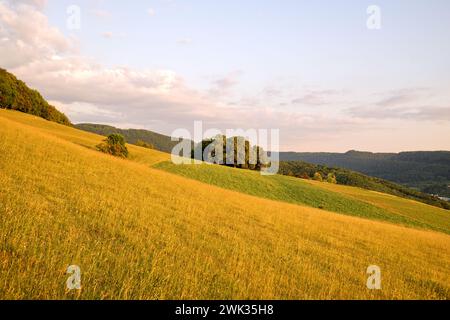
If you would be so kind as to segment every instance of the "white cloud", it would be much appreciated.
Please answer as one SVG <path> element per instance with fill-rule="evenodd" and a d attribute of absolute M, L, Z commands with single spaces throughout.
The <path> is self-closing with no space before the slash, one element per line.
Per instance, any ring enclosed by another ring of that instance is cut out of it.
<path fill-rule="evenodd" d="M 1 43 L 1 49 L 0 64 L 6 68 L 12 68 L 26 64 L 31 62 L 48 58 L 57 54 L 69 53 L 73 48 L 73 44 L 57 29 L 50 26 L 45 15 L 34 7 L 27 4 L 35 1 L 22 1 L 22 4 L 8 5 L 10 2 L 0 2 L 0 38 L 7 39 Z M 37 1 L 36 3 L 41 5 L 45 2 Z"/>
<path fill-rule="evenodd" d="M 154 16 L 156 13 L 154 9 L 153 8 L 149 8 L 148 10 L 147 8 L 147 12 L 149 16 Z"/>

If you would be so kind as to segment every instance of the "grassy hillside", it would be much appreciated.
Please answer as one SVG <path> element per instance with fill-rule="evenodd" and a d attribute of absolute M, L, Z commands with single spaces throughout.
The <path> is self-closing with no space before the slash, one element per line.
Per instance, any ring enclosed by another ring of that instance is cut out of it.
<path fill-rule="evenodd" d="M 104 138 L 15 112 L 0 109 L 0 298 L 113 299 L 229 299 L 281 299 L 450 299 L 450 236 L 443 233 L 413 229 L 391 224 L 337 214 L 323 210 L 250 196 L 188 179 L 160 170 L 151 169 L 150 165 L 166 160 L 168 155 L 130 145 L 131 161 L 114 158 L 91 149 Z M 65 291 L 66 267 L 72 264 L 80 265 L 82 272 L 82 290 L 76 293 Z M 380 265 L 382 272 L 382 291 L 369 291 L 366 287 L 366 268 L 373 264 Z"/>
<path fill-rule="evenodd" d="M 431 184 L 427 183 L 418 189 L 423 189 L 424 192 L 378 178 L 368 176 L 351 170 L 334 167 L 328 167 L 323 165 L 307 163 L 302 161 L 280 161 L 280 174 L 300 177 L 306 175 L 312 177 L 315 172 L 320 172 L 326 176 L 328 172 L 333 172 L 336 176 L 339 184 L 354 186 L 374 191 L 378 191 L 423 202 L 441 208 L 450 209 L 450 202 L 440 199 L 430 194 L 437 194 L 446 195 L 446 184 L 442 185 L 442 181 Z M 141 141 L 150 144 L 157 150 L 169 153 L 178 142 L 171 141 L 171 137 L 159 134 L 148 130 L 126 129 L 119 129 L 111 126 L 99 124 L 77 124 L 76 127 L 81 130 L 106 136 L 114 133 L 118 133 L 124 136 L 128 142 L 135 144 Z M 316 153 L 281 153 L 282 159 L 287 159 L 305 156 L 312 161 L 324 161 L 326 164 L 339 154 Z M 356 163 L 365 164 L 364 159 L 368 157 L 366 153 L 350 152 L 345 155 L 345 159 L 341 159 L 339 163 L 344 167 L 351 166 Z M 446 161 L 445 152 L 443 156 L 439 157 L 437 153 L 425 153 L 420 156 L 415 153 L 411 153 L 412 160 L 406 156 L 410 153 L 400 154 L 403 161 L 411 161 L 416 158 L 423 162 L 427 157 L 438 163 Z M 396 160 L 392 158 L 392 154 L 374 154 L 377 162 L 375 164 L 382 160 L 386 163 L 383 165 L 389 168 L 396 167 Z M 206 145 L 209 145 L 210 141 L 205 139 Z M 422 175 L 422 167 L 417 174 Z M 356 162 L 351 155 L 357 159 Z M 344 162 L 349 159 L 349 163 Z"/>
<path fill-rule="evenodd" d="M 47 101 L 42 97 L 40 93 L 27 87 L 25 83 L 17 79 L 13 74 L 9 73 L 5 70 L 0 68 L 0 109 L 10 109 L 38 116 L 47 120 L 67 125 L 71 125 L 70 121 L 64 114 L 60 112 L 53 106 L 49 105 Z"/>
<path fill-rule="evenodd" d="M 224 188 L 260 197 L 318 208 L 343 214 L 396 223 L 409 226 L 435 230 L 450 234 L 450 211 L 422 204 L 418 202 L 369 191 L 362 189 L 335 185 L 327 183 L 311 183 L 307 180 L 278 175 L 272 176 L 262 176 L 257 172 L 246 170 L 241 170 L 215 165 L 175 165 L 168 161 L 154 165 L 155 167 L 190 178 Z M 392 208 L 385 206 L 386 197 L 394 199 L 398 205 Z M 410 207 L 418 209 L 412 211 Z M 419 214 L 415 213 L 419 209 Z"/>
<path fill-rule="evenodd" d="M 312 178 L 316 173 L 320 173 L 325 180 L 330 173 L 335 176 L 338 184 L 353 186 L 369 190 L 381 192 L 418 201 L 445 209 L 450 209 L 450 202 L 442 200 L 435 196 L 382 179 L 368 176 L 346 169 L 338 168 L 312 164 L 301 161 L 280 161 L 280 173 L 286 175 L 303 178 L 305 177 Z"/>
<path fill-rule="evenodd" d="M 380 178 L 399 183 L 406 186 L 415 188 L 424 192 L 438 195 L 450 198 L 450 151 L 422 152 L 380 153 L 350 151 L 346 153 L 307 153 L 285 152 L 280 153 L 280 159 L 284 161 L 304 161 L 310 163 L 335 167 L 340 167 L 360 172 L 371 176 Z"/>

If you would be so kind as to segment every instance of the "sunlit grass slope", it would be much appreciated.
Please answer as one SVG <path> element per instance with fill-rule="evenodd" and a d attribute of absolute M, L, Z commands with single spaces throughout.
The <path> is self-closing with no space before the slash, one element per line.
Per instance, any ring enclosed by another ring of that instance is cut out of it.
<path fill-rule="evenodd" d="M 127 299 L 225 299 L 229 298 L 256 299 L 286 298 L 339 299 L 409 299 L 450 299 L 450 236 L 442 233 L 419 230 L 337 214 L 317 209 L 254 197 L 216 187 L 151 168 L 146 162 L 161 156 L 146 149 L 147 156 L 136 156 L 141 163 L 113 158 L 90 149 L 100 137 L 57 126 L 51 131 L 46 122 L 33 122 L 29 117 L 0 110 L 0 299 L 40 298 L 55 299 Z M 66 292 L 67 265 L 79 265 L 82 272 L 82 289 L 77 292 Z M 366 268 L 373 264 L 380 266 L 382 273 L 382 290 L 372 292 L 366 288 Z"/>
<path fill-rule="evenodd" d="M 105 137 L 72 128 L 73 127 L 62 126 L 53 122 L 47 121 L 41 118 L 27 114 L 1 109 L 0 110 L 0 117 L 33 127 L 43 133 L 51 134 L 51 135 L 90 149 L 95 150 L 97 145 L 102 142 Z M 141 163 L 151 165 L 162 161 L 166 161 L 170 159 L 170 154 L 164 153 L 156 150 L 152 150 L 135 146 L 136 145 L 128 145 L 128 149 L 130 150 L 130 160 Z"/>
<path fill-rule="evenodd" d="M 163 162 L 155 165 L 155 167 L 173 173 L 210 184 L 248 194 L 269 199 L 310 206 L 349 215 L 384 221 L 401 224 L 407 226 L 436 230 L 450 234 L 450 211 L 438 208 L 421 203 L 397 197 L 369 191 L 364 189 L 342 186 L 305 180 L 281 175 L 263 176 L 259 173 L 254 171 L 237 169 L 221 166 L 204 164 L 200 165 L 176 165 L 171 162 Z"/>

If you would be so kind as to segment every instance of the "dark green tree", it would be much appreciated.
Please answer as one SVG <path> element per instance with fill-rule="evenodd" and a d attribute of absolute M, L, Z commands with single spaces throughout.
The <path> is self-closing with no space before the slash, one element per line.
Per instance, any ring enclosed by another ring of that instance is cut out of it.
<path fill-rule="evenodd" d="M 118 134 L 110 134 L 102 143 L 97 146 L 97 149 L 102 152 L 118 157 L 127 158 L 129 154 L 129 152 L 126 146 L 125 138 L 122 135 Z"/>
<path fill-rule="evenodd" d="M 51 105 L 42 97 L 38 91 L 30 89 L 23 81 L 19 80 L 12 74 L 3 69 L 0 68 L 0 108 L 14 110 L 38 116 L 47 120 L 70 126 L 72 126 L 68 118 L 62 113 L 58 111 L 55 107 Z"/>

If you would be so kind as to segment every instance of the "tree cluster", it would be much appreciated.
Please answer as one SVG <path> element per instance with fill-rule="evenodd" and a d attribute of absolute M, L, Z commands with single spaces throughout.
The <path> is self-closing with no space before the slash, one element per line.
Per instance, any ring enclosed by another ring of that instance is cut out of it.
<path fill-rule="evenodd" d="M 71 125 L 69 119 L 62 113 L 58 111 L 55 107 L 50 105 L 40 94 L 38 91 L 28 88 L 26 84 L 20 80 L 19 80 L 12 74 L 3 69 L 0 69 L 0 108 L 14 110 L 34 115 L 43 118 L 47 120 L 66 125 Z"/>

